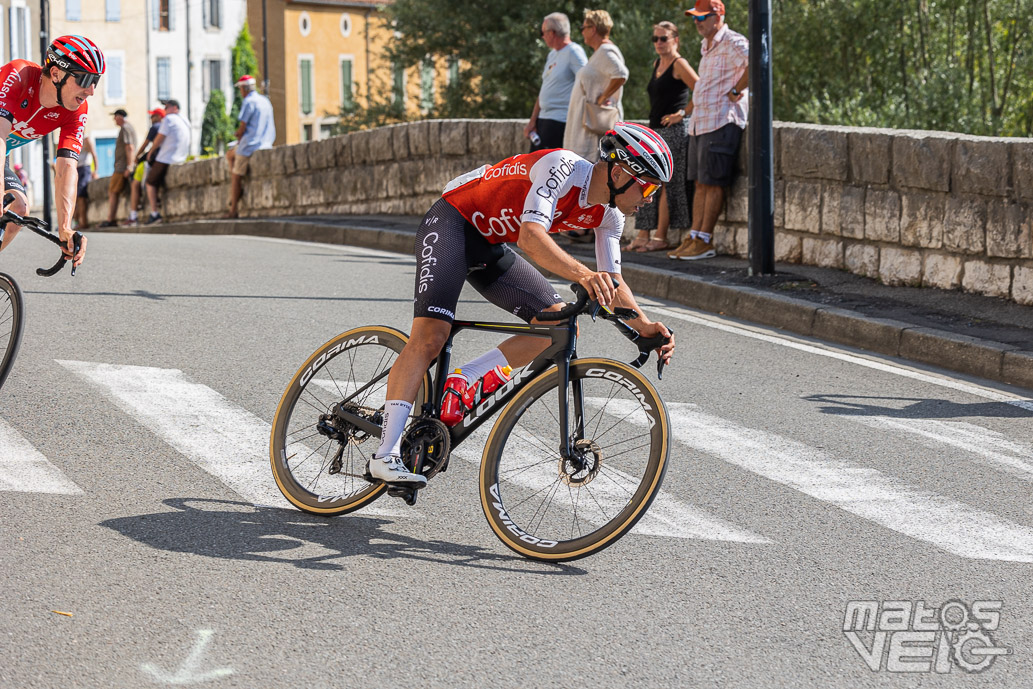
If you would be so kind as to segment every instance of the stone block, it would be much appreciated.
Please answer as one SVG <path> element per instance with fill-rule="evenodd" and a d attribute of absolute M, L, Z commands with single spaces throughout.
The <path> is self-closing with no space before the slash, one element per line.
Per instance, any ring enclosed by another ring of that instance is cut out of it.
<path fill-rule="evenodd" d="M 730 189 L 726 198 L 726 203 L 724 213 L 724 217 L 728 222 L 737 223 L 743 223 L 748 222 L 749 192 L 748 179 L 743 176 L 738 176 Z"/>
<path fill-rule="evenodd" d="M 1028 139 L 1016 141 L 1011 144 L 1011 154 L 1013 162 L 1013 168 L 1012 177 L 1015 197 L 1019 199 L 1033 201 L 1033 143 Z"/>
<path fill-rule="evenodd" d="M 308 147 L 308 160 L 310 169 L 320 170 L 329 168 L 335 166 L 335 151 L 336 145 L 332 140 L 328 139 L 311 142 Z"/>
<path fill-rule="evenodd" d="M 500 159 L 508 156 L 509 143 L 505 142 L 500 146 L 497 138 L 498 126 L 493 120 L 471 120 L 467 123 L 468 153 L 488 161 L 495 162 Z"/>
<path fill-rule="evenodd" d="M 785 180 L 777 180 L 774 184 L 774 223 L 775 227 L 784 227 L 785 207 Z M 692 203 L 692 198 L 689 202 Z"/>
<path fill-rule="evenodd" d="M 351 166 L 353 158 L 352 153 L 352 137 L 349 135 L 341 135 L 328 140 L 333 142 L 334 152 L 334 166 L 341 167 Z"/>
<path fill-rule="evenodd" d="M 821 232 L 824 234 L 837 235 L 841 235 L 840 214 L 840 206 L 843 189 L 842 185 L 836 184 L 824 184 L 822 190 L 821 213 Z"/>
<path fill-rule="evenodd" d="M 848 160 L 847 132 L 818 126 L 798 125 L 781 129 L 781 164 L 786 176 L 809 179 L 822 179 L 845 182 L 847 178 Z"/>
<path fill-rule="evenodd" d="M 867 192 L 865 202 L 865 224 L 864 237 L 874 241 L 884 241 L 894 243 L 900 243 L 900 227 L 901 205 L 900 194 L 893 190 L 879 190 L 870 188 Z"/>
<path fill-rule="evenodd" d="M 930 253 L 925 255 L 922 282 L 923 286 L 945 289 L 955 289 L 961 285 L 962 261 L 960 257 L 947 254 Z"/>
<path fill-rule="evenodd" d="M 712 242 L 716 251 L 719 255 L 736 255 L 736 241 L 734 228 L 726 224 L 718 222 L 715 226 Z"/>
<path fill-rule="evenodd" d="M 351 140 L 352 158 L 352 164 L 357 166 L 369 164 L 373 162 L 371 151 L 374 130 L 365 130 L 352 133 L 348 135 Z"/>
<path fill-rule="evenodd" d="M 1027 305 L 1033 305 L 1033 267 L 1019 266 L 1015 266 L 1012 285 L 1012 299 L 1020 304 Z"/>
<path fill-rule="evenodd" d="M 265 155 L 267 152 L 270 158 L 268 164 L 265 168 L 269 176 L 274 177 L 280 177 L 286 174 L 287 167 L 286 160 L 288 156 L 289 146 L 278 146 L 268 150 L 256 152 L 256 155 Z"/>
<path fill-rule="evenodd" d="M 840 197 L 839 217 L 840 221 L 840 234 L 844 237 L 860 239 L 864 237 L 865 223 L 865 206 L 866 188 L 849 186 L 843 188 Z"/>
<path fill-rule="evenodd" d="M 394 127 L 380 127 L 369 131 L 369 158 L 370 162 L 386 162 L 394 159 L 393 140 L 393 131 Z"/>
<path fill-rule="evenodd" d="M 191 173 L 190 169 L 192 165 L 189 163 L 175 164 L 170 166 L 167 172 L 165 181 L 167 188 L 176 188 L 185 187 L 189 185 Z"/>
<path fill-rule="evenodd" d="M 1002 365 L 1002 380 L 1007 383 L 1024 387 L 1033 390 L 1033 351 L 1009 351 L 1004 353 Z"/>
<path fill-rule="evenodd" d="M 285 146 L 284 164 L 285 168 L 284 174 L 289 175 L 295 174 L 298 170 L 297 158 L 298 154 L 298 150 L 303 144 L 294 144 L 296 145 Z"/>
<path fill-rule="evenodd" d="M 791 263 L 800 263 L 802 258 L 802 242 L 800 237 L 783 231 L 775 233 L 774 253 L 776 262 Z"/>
<path fill-rule="evenodd" d="M 951 166 L 953 139 L 947 135 L 940 135 L 924 132 L 898 132 L 892 136 L 892 165 L 891 177 L 893 184 L 899 188 L 914 188 L 945 192 L 950 191 L 951 177 Z"/>
<path fill-rule="evenodd" d="M 888 183 L 889 179 L 891 144 L 892 138 L 889 133 L 875 132 L 852 132 L 848 135 L 849 153 L 850 179 L 854 184 L 872 184 L 883 185 Z"/>
<path fill-rule="evenodd" d="M 802 260 L 804 264 L 822 267 L 839 269 L 844 266 L 843 253 L 843 240 L 811 237 L 802 237 Z"/>
<path fill-rule="evenodd" d="M 1005 264 L 996 264 L 981 260 L 971 260 L 964 263 L 964 271 L 961 284 L 964 290 L 990 296 L 1008 298 L 1011 291 L 1012 266 Z"/>
<path fill-rule="evenodd" d="M 402 123 L 388 128 L 391 132 L 392 141 L 393 159 L 397 161 L 407 160 L 410 156 L 408 129 L 411 125 L 407 123 Z"/>
<path fill-rule="evenodd" d="M 430 145 L 429 134 L 431 121 L 420 121 L 411 123 L 405 130 L 408 138 L 408 146 L 410 155 L 414 157 L 427 157 L 430 153 Z"/>
<path fill-rule="evenodd" d="M 1032 218 L 1030 205 L 995 199 L 988 203 L 986 234 L 986 252 L 989 257 L 1030 257 L 1033 250 L 1033 241 L 1031 231 Z"/>
<path fill-rule="evenodd" d="M 781 153 L 781 135 L 783 128 L 782 126 L 774 126 L 772 133 L 772 143 L 773 175 L 777 178 L 783 175 L 781 162 L 782 158 Z"/>
<path fill-rule="evenodd" d="M 878 246 L 861 243 L 850 243 L 845 246 L 844 253 L 844 261 L 846 269 L 852 273 L 871 278 L 878 278 L 879 271 L 880 250 Z"/>
<path fill-rule="evenodd" d="M 901 242 L 904 246 L 913 246 L 927 248 L 939 248 L 943 245 L 944 223 L 947 195 L 911 191 L 902 193 Z"/>
<path fill-rule="evenodd" d="M 817 183 L 796 181 L 791 179 L 786 181 L 785 229 L 794 230 L 818 234 L 821 227 L 821 184 Z"/>
<path fill-rule="evenodd" d="M 464 120 L 455 120 L 453 121 L 442 121 L 440 129 L 440 153 L 443 155 L 467 155 L 468 151 L 467 144 L 468 134 L 468 122 Z"/>
<path fill-rule="evenodd" d="M 966 193 L 993 196 L 1011 196 L 1011 188 L 1009 154 L 1010 144 L 1005 141 L 986 138 L 959 137 L 954 146 L 952 177 L 952 188 L 955 193 Z"/>
<path fill-rule="evenodd" d="M 985 246 L 986 222 L 987 211 L 985 201 L 978 198 L 962 198 L 950 195 L 947 200 L 944 226 L 943 247 L 948 250 L 974 254 L 983 253 Z"/>
<path fill-rule="evenodd" d="M 919 251 L 894 247 L 882 247 L 880 252 L 879 277 L 883 283 L 890 285 L 902 285 L 917 286 L 921 283 L 922 269 L 922 256 Z"/>

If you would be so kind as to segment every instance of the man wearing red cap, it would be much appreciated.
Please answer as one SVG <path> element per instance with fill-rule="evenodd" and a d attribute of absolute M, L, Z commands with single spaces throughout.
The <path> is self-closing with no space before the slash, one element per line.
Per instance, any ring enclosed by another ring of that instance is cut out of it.
<path fill-rule="evenodd" d="M 143 190 L 144 181 L 149 168 L 148 157 L 152 157 L 157 154 L 157 148 L 153 148 L 152 145 L 157 136 L 161 121 L 165 116 L 165 110 L 159 107 L 149 111 L 151 125 L 145 139 L 136 152 L 135 158 L 134 171 L 130 188 L 130 209 L 127 224 L 134 225 L 138 223 L 138 210 Z M 150 148 L 151 156 L 147 155 Z"/>
<path fill-rule="evenodd" d="M 693 91 L 693 114 L 690 122 L 687 173 L 686 178 L 696 182 L 693 204 L 692 228 L 679 247 L 668 255 L 671 259 L 692 260 L 708 258 L 716 255 L 713 244 L 713 231 L 725 201 L 725 190 L 734 181 L 738 151 L 743 131 L 747 123 L 748 105 L 747 95 L 749 46 L 746 37 L 731 30 L 724 22 L 725 8 L 722 0 L 697 0 L 693 9 L 685 11 L 694 20 L 697 31 L 703 39 L 698 81 Z"/>
<path fill-rule="evenodd" d="M 238 142 L 236 148 L 230 148 L 226 154 L 231 174 L 231 192 L 229 218 L 236 218 L 238 214 L 238 203 L 242 193 L 242 179 L 249 170 L 251 156 L 254 151 L 271 148 L 276 137 L 273 111 L 271 103 L 267 97 L 258 93 L 256 89 L 256 80 L 253 76 L 245 74 L 235 83 L 243 100 L 239 116 L 239 126 L 235 133 Z"/>

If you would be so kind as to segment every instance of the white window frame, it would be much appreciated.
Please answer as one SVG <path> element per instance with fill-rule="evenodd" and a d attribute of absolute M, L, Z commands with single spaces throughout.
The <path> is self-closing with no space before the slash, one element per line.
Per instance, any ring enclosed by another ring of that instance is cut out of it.
<path fill-rule="evenodd" d="M 123 105 L 127 103 L 127 89 L 126 72 L 127 66 L 125 50 L 109 50 L 104 53 L 107 60 L 110 64 L 112 58 L 116 58 L 120 59 L 121 69 L 121 98 L 113 98 L 109 97 L 108 84 L 113 83 L 111 74 L 106 73 L 100 82 L 104 85 L 103 97 L 105 105 Z"/>
<path fill-rule="evenodd" d="M 306 37 L 311 33 L 312 25 L 312 21 L 310 16 L 307 11 L 302 11 L 299 17 L 299 31 L 302 36 Z"/>
<path fill-rule="evenodd" d="M 339 54 L 338 61 L 338 81 L 340 96 L 338 105 L 343 107 L 344 103 L 343 82 L 341 78 L 341 70 L 342 64 L 346 61 L 350 62 L 352 66 L 352 81 L 350 98 L 352 103 L 355 103 L 358 92 L 355 79 L 356 74 L 355 65 L 355 58 L 354 54 Z"/>
<path fill-rule="evenodd" d="M 298 104 L 301 117 L 306 118 L 311 118 L 315 115 L 317 108 L 316 87 L 315 58 L 315 54 L 299 54 L 297 66 L 298 82 Z M 312 105 L 312 112 L 305 114 L 304 109 L 302 85 L 303 78 L 302 71 L 302 64 L 305 60 L 311 63 L 311 81 L 310 85 Z"/>
<path fill-rule="evenodd" d="M 32 15 L 24 0 L 11 0 L 9 11 L 8 20 L 9 31 L 8 42 L 10 49 L 11 59 L 21 59 L 32 60 Z M 16 55 L 14 49 L 15 45 L 14 32 L 17 28 L 14 18 L 18 8 L 24 10 L 26 21 L 24 27 L 24 34 L 23 38 L 26 50 L 26 53 L 22 55 Z M 3 35 L 1 29 L 0 35 Z"/>
<path fill-rule="evenodd" d="M 108 12 L 109 8 L 108 4 L 112 0 L 105 0 L 104 5 L 104 16 L 106 22 L 120 22 L 122 17 L 121 0 L 115 0 L 118 4 L 118 17 L 114 19 L 109 19 Z"/>
<path fill-rule="evenodd" d="M 349 13 L 345 12 L 341 16 L 339 23 L 340 32 L 344 38 L 350 37 L 353 27 L 353 22 Z"/>

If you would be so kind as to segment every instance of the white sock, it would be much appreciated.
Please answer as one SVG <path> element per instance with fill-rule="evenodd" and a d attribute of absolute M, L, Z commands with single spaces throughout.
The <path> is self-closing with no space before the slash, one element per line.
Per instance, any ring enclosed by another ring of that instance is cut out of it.
<path fill-rule="evenodd" d="M 132 221 L 136 221 L 138 218 L 137 211 L 133 210 L 129 212 L 129 220 Z"/>
<path fill-rule="evenodd" d="M 700 233 L 696 230 L 690 230 L 689 234 L 690 238 L 694 239 L 698 238 L 699 234 Z"/>
<path fill-rule="evenodd" d="M 509 366 L 508 362 L 500 349 L 496 347 L 488 352 L 474 359 L 461 367 L 462 373 L 470 384 L 475 382 L 496 366 Z"/>
<path fill-rule="evenodd" d="M 413 405 L 401 400 L 386 400 L 383 416 L 382 436 L 380 445 L 374 455 L 376 457 L 384 457 L 388 455 L 399 455 L 401 439 Z"/>
<path fill-rule="evenodd" d="M 699 232 L 698 235 L 699 239 L 708 244 L 711 243 L 712 235 L 713 234 L 709 233 Z"/>

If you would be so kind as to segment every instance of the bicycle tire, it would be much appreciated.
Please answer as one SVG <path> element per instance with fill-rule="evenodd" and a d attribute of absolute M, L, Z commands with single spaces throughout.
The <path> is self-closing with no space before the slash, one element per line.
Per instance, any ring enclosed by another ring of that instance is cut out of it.
<path fill-rule="evenodd" d="M 388 371 L 408 340 L 407 335 L 395 329 L 381 326 L 359 327 L 339 335 L 318 348 L 297 371 L 282 396 L 275 413 L 270 439 L 270 457 L 273 475 L 280 490 L 293 505 L 306 512 L 329 516 L 349 513 L 370 504 L 387 490 L 384 484 L 371 484 L 362 478 L 366 463 L 379 444 L 379 439 L 352 429 L 344 442 L 324 436 L 317 428 L 321 415 L 332 414 L 335 404 L 342 403 L 358 405 L 373 419 L 375 410 L 382 411 L 386 393 L 386 376 L 363 392 L 364 384 Z M 423 380 L 414 409 L 418 411 L 430 394 L 429 372 Z M 336 472 L 331 473 L 338 449 L 342 452 Z"/>
<path fill-rule="evenodd" d="M 21 291 L 14 279 L 8 275 L 0 273 L 0 389 L 3 386 L 12 368 L 20 346 L 24 327 L 24 302 Z"/>
<path fill-rule="evenodd" d="M 581 469 L 561 459 L 557 406 L 559 375 L 554 367 L 531 382 L 504 408 L 488 439 L 482 459 L 479 484 L 482 509 L 495 535 L 509 548 L 530 559 L 555 562 L 574 560 L 602 551 L 632 529 L 658 493 L 667 467 L 670 423 L 667 410 L 654 387 L 641 373 L 625 364 L 607 359 L 579 359 L 571 363 L 567 396 L 570 403 L 571 435 L 576 435 L 577 412 L 573 399 L 573 383 L 581 384 L 584 400 L 584 438 L 575 438 L 587 460 Z"/>

